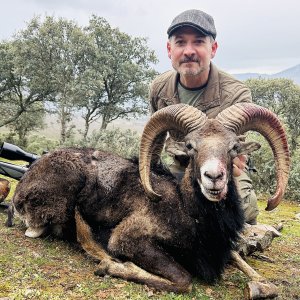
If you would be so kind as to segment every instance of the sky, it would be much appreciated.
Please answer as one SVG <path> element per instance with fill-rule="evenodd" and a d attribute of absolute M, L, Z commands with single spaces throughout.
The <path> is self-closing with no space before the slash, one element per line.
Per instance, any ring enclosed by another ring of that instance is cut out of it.
<path fill-rule="evenodd" d="M 167 36 L 166 31 L 175 16 L 187 9 L 200 9 L 214 17 L 217 33 L 217 39 L 219 46 L 216 57 L 212 60 L 219 68 L 233 74 L 238 73 L 255 72 L 271 74 L 276 73 L 294 66 L 300 63 L 300 4 L 299 0 L 193 0 L 151 0 L 145 1 L 129 0 L 2 0 L 0 12 L 0 40 L 9 39 L 17 32 L 26 27 L 28 22 L 35 16 L 54 16 L 76 21 L 80 26 L 86 26 L 92 14 L 105 18 L 112 27 L 117 27 L 131 36 L 148 38 L 148 45 L 150 49 L 154 50 L 160 62 L 155 67 L 157 71 L 162 72 L 172 68 L 166 49 Z"/>

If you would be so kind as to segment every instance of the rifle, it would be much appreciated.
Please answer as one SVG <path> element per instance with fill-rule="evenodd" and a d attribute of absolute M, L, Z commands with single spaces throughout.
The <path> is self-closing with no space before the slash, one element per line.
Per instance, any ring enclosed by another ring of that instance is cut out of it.
<path fill-rule="evenodd" d="M 0 174 L 13 179 L 20 180 L 21 178 L 28 169 L 31 164 L 39 158 L 39 156 L 25 151 L 19 147 L 15 145 L 9 143 L 3 142 L 0 148 L 0 158 L 4 158 L 10 160 L 21 160 L 30 163 L 26 166 L 22 166 L 2 161 L 0 161 Z M 5 179 L 0 180 L 0 202 L 4 200 L 9 192 L 9 186 L 10 188 L 9 182 Z"/>
<path fill-rule="evenodd" d="M 3 175 L 7 177 L 12 178 L 16 180 L 20 180 L 31 164 L 39 158 L 39 156 L 35 154 L 27 152 L 15 145 L 9 143 L 3 142 L 0 147 L 0 158 L 4 158 L 10 160 L 20 160 L 24 161 L 29 164 L 25 166 L 22 166 L 2 161 L 0 161 L 0 175 Z M 1 203 L 6 198 L 10 191 L 10 182 L 6 179 L 0 177 L 0 205 L 5 208 L 8 208 L 8 219 L 6 223 L 7 226 L 12 226 L 13 214 L 13 209 L 9 204 Z"/>
<path fill-rule="evenodd" d="M 1 146 L 0 147 L 0 157 L 10 160 L 20 160 L 30 163 L 26 166 L 21 166 L 6 162 L 0 161 L 0 174 L 17 180 L 20 180 L 23 175 L 28 169 L 28 168 L 32 163 L 38 159 L 39 159 L 39 156 L 25 151 L 19 147 L 15 145 L 9 143 L 3 142 Z"/>

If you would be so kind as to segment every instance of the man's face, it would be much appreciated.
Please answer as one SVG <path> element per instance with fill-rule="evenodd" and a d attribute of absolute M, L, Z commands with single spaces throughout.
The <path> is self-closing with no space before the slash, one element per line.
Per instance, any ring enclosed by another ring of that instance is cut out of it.
<path fill-rule="evenodd" d="M 201 75 L 201 73 L 209 69 L 210 61 L 215 55 L 217 48 L 217 43 L 211 40 L 209 36 L 203 36 L 200 32 L 195 29 L 191 27 L 183 27 L 175 32 L 168 42 L 167 45 L 168 55 L 171 60 L 173 68 L 182 76 L 196 76 Z"/>

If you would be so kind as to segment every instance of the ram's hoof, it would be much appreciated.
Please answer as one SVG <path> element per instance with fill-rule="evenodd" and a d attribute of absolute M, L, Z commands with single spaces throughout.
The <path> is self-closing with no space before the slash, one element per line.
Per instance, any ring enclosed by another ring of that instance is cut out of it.
<path fill-rule="evenodd" d="M 103 260 L 98 264 L 97 269 L 94 273 L 96 276 L 104 277 L 102 276 L 108 275 L 108 270 L 110 262 L 110 260 L 105 259 Z"/>
<path fill-rule="evenodd" d="M 25 237 L 26 236 L 30 238 L 37 238 L 43 235 L 46 231 L 46 227 L 37 227 L 39 228 L 28 227 L 25 233 Z"/>
<path fill-rule="evenodd" d="M 244 291 L 244 294 L 245 300 L 265 299 L 268 298 L 268 299 L 277 297 L 278 295 L 278 289 L 274 284 L 267 282 L 250 281 Z"/>

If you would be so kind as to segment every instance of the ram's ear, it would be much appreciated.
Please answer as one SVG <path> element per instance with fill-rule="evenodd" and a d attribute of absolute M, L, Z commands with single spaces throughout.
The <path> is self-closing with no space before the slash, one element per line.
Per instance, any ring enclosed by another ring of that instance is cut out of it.
<path fill-rule="evenodd" d="M 250 153 L 255 151 L 259 149 L 262 146 L 258 143 L 256 142 L 240 142 L 240 147 L 238 155 L 243 155 L 250 154 Z"/>

